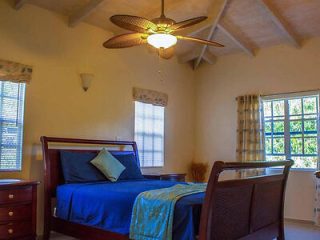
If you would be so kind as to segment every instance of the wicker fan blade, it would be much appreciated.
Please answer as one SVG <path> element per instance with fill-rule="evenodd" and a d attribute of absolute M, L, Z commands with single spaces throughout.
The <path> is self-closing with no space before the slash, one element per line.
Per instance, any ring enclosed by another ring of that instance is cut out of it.
<path fill-rule="evenodd" d="M 141 17 L 126 15 L 115 15 L 111 17 L 110 16 L 110 21 L 116 25 L 127 30 L 137 32 L 143 33 L 147 33 L 149 29 L 156 31 L 158 26 L 147 19 Z"/>
<path fill-rule="evenodd" d="M 217 47 L 223 47 L 225 46 L 221 44 L 216 42 L 210 41 L 209 41 L 202 39 L 191 37 L 179 36 L 175 36 L 179 39 L 183 40 L 190 41 L 198 43 L 212 46 Z"/>
<path fill-rule="evenodd" d="M 176 31 L 184 29 L 196 24 L 197 24 L 207 19 L 207 17 L 205 16 L 202 16 L 194 18 L 179 22 L 171 26 L 170 28 L 172 31 Z"/>
<path fill-rule="evenodd" d="M 106 48 L 124 48 L 131 47 L 143 44 L 147 42 L 147 34 L 137 33 L 128 33 L 126 34 L 118 35 L 106 41 L 103 45 Z"/>
<path fill-rule="evenodd" d="M 158 53 L 160 57 L 165 59 L 169 59 L 173 57 L 175 53 L 175 49 L 174 46 L 166 49 L 162 48 L 161 47 L 158 51 Z"/>

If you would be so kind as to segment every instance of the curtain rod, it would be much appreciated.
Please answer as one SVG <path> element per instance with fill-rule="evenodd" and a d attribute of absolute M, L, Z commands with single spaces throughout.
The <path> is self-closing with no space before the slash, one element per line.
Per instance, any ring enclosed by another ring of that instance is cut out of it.
<path fill-rule="evenodd" d="M 310 92 L 314 92 L 319 91 L 320 93 L 320 89 L 315 89 L 311 90 L 306 90 L 300 91 L 296 91 L 281 93 L 266 94 L 262 94 L 260 95 L 261 97 L 272 96 L 283 95 L 290 94 L 305 93 Z M 234 99 L 236 100 L 239 98 L 237 97 Z"/>

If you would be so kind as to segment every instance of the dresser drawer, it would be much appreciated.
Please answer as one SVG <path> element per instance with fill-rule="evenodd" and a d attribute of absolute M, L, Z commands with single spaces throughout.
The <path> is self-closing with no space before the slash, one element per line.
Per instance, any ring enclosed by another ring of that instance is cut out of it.
<path fill-rule="evenodd" d="M 24 237 L 32 234 L 32 226 L 31 222 L 17 222 L 19 223 L 15 223 L 6 225 L 0 225 L 0 240 L 2 240 L 6 239 L 6 240 L 10 239 L 14 239 L 20 237 Z"/>
<path fill-rule="evenodd" d="M 2 190 L 0 190 L 0 204 L 4 204 L 20 202 L 31 201 L 32 199 L 32 188 L 30 185 L 29 187 L 17 188 Z"/>
<path fill-rule="evenodd" d="M 8 221 L 27 220 L 31 220 L 32 216 L 32 205 L 30 204 L 28 205 L 24 205 L 8 207 L 0 207 L 0 222 Z"/>

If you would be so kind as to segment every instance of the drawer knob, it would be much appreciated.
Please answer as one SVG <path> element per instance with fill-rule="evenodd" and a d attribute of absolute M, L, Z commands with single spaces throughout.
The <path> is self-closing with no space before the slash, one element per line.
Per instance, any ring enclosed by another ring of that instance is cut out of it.
<path fill-rule="evenodd" d="M 13 199 L 14 198 L 14 194 L 9 194 L 8 197 L 9 199 Z"/>
<path fill-rule="evenodd" d="M 8 214 L 10 217 L 14 215 L 14 214 L 11 210 Z"/>
<path fill-rule="evenodd" d="M 8 229 L 8 233 L 11 234 L 13 234 L 13 229 Z"/>

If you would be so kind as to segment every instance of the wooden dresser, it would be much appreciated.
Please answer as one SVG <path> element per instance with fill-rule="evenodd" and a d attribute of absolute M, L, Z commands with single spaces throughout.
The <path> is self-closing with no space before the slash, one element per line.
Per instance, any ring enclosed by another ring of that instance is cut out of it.
<path fill-rule="evenodd" d="M 37 192 L 37 188 L 38 182 L 34 181 L 19 180 L 13 179 L 0 179 L 0 240 L 11 240 L 36 240 L 36 224 Z"/>
<path fill-rule="evenodd" d="M 176 173 L 162 174 L 154 173 L 152 174 L 144 174 L 143 176 L 148 179 L 161 180 L 175 181 L 180 182 L 185 182 L 186 173 Z"/>

